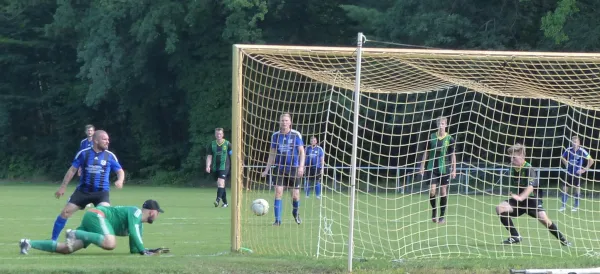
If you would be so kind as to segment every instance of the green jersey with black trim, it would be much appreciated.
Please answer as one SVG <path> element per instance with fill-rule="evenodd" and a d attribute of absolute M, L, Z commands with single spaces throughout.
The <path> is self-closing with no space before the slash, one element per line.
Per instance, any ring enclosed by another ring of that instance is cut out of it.
<path fill-rule="evenodd" d="M 221 171 L 229 171 L 231 163 L 230 156 L 232 152 L 231 143 L 223 138 L 223 141 L 220 145 L 215 139 L 206 147 L 206 151 L 207 155 L 212 155 L 211 172 Z"/>
<path fill-rule="evenodd" d="M 532 186 L 535 188 L 528 197 L 531 198 L 541 198 L 542 194 L 539 188 L 539 183 L 537 177 L 537 172 L 530 163 L 526 162 L 520 167 L 511 167 L 509 171 L 509 185 L 513 194 L 519 194 L 523 192 L 528 186 Z"/>
<path fill-rule="evenodd" d="M 432 134 L 431 134 L 429 142 L 429 154 L 427 166 L 427 170 L 439 172 L 441 174 L 446 174 L 450 173 L 451 167 L 451 156 L 454 151 L 454 146 L 455 142 L 454 138 L 447 134 L 443 137 L 439 138 L 437 132 Z"/>

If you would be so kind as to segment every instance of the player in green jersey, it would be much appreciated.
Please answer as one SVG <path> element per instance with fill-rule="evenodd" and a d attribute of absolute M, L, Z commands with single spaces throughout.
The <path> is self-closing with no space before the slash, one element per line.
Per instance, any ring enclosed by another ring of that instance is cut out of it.
<path fill-rule="evenodd" d="M 66 230 L 66 243 L 60 243 L 50 240 L 36 240 L 22 239 L 20 242 L 21 254 L 28 254 L 29 249 L 32 248 L 44 251 L 66 254 L 72 253 L 83 248 L 87 248 L 90 244 L 94 244 L 106 250 L 112 250 L 116 248 L 116 236 L 129 236 L 130 253 L 145 255 L 152 255 L 155 253 L 150 250 L 145 248 L 142 240 L 143 228 L 143 223 L 147 223 L 152 224 L 159 214 L 164 212 L 155 200 L 148 200 L 143 203 L 142 210 L 135 206 L 119 206 L 109 207 L 99 206 L 89 210 L 85 213 L 80 225 L 76 230 Z"/>
<path fill-rule="evenodd" d="M 225 181 L 229 175 L 231 163 L 231 157 L 232 151 L 231 144 L 228 140 L 224 139 L 224 132 L 223 128 L 215 128 L 215 140 L 210 143 L 206 148 L 207 157 L 206 160 L 206 173 L 212 173 L 217 182 L 217 195 L 213 206 L 218 207 L 221 200 L 223 202 L 222 207 L 227 207 L 228 205 L 226 195 Z"/>
<path fill-rule="evenodd" d="M 558 239 L 563 246 L 569 246 L 571 245 L 557 227 L 548 217 L 542 205 L 542 199 L 543 193 L 539 186 L 536 170 L 525 159 L 525 147 L 518 143 L 508 148 L 508 153 L 511 159 L 511 167 L 509 173 L 509 185 L 512 189 L 510 199 L 502 202 L 496 207 L 496 211 L 499 216 L 502 223 L 511 235 L 507 240 L 503 241 L 504 244 L 515 244 L 521 242 L 522 238 L 514 226 L 512 218 L 527 214 L 532 217 L 538 219 L 541 224 L 548 228 L 550 233 Z"/>
<path fill-rule="evenodd" d="M 432 220 L 434 223 L 445 224 L 445 213 L 447 205 L 447 189 L 451 179 L 456 178 L 456 167 L 455 144 L 455 140 L 450 134 L 446 132 L 447 120 L 445 117 L 438 117 L 436 121 L 438 129 L 435 133 L 431 134 L 430 138 L 426 144 L 421 163 L 420 172 L 425 181 L 429 182 L 430 186 L 430 204 L 432 208 Z M 440 215 L 437 219 L 436 193 L 438 184 L 440 187 Z"/>

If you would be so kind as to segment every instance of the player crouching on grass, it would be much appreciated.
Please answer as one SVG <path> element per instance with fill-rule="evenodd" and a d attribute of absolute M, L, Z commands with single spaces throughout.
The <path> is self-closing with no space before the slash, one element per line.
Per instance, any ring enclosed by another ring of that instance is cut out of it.
<path fill-rule="evenodd" d="M 21 239 L 20 244 L 21 254 L 27 255 L 30 248 L 56 253 L 69 254 L 77 251 L 83 248 L 87 248 L 90 244 L 94 244 L 105 250 L 112 250 L 116 248 L 116 236 L 129 236 L 130 251 L 132 254 L 137 253 L 143 255 L 152 255 L 169 252 L 169 248 L 146 249 L 143 244 L 142 238 L 143 228 L 143 223 L 147 223 L 152 224 L 159 214 L 164 212 L 155 200 L 148 200 L 144 202 L 141 210 L 135 206 L 122 206 L 108 207 L 100 206 L 89 210 L 85 213 L 80 225 L 76 230 L 66 230 L 66 243 L 60 243 L 50 240 L 37 240 Z"/>
<path fill-rule="evenodd" d="M 511 235 L 507 240 L 503 241 L 504 244 L 513 244 L 521 242 L 522 238 L 514 226 L 512 217 L 517 217 L 526 213 L 530 216 L 537 219 L 549 229 L 550 233 L 558 239 L 563 246 L 572 246 L 558 229 L 556 225 L 550 220 L 542 206 L 542 192 L 539 188 L 536 171 L 525 159 L 525 147 L 518 143 L 508 148 L 508 153 L 511 159 L 511 167 L 509 173 L 509 187 L 516 188 L 517 192 L 511 191 L 511 198 L 499 204 L 496 208 L 496 213 L 500 216 L 500 220 Z"/>

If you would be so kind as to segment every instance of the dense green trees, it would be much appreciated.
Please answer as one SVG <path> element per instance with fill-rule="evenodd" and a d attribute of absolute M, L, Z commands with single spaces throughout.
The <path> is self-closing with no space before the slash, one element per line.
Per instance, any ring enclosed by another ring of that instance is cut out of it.
<path fill-rule="evenodd" d="M 312 45 L 352 45 L 357 31 L 362 31 L 372 39 L 447 48 L 583 51 L 597 51 L 600 36 L 599 17 L 593 11 L 600 9 L 600 2 L 579 0 L 462 0 L 450 1 L 428 0 L 313 0 L 295 1 L 273 0 L 234 0 L 212 1 L 184 0 L 150 0 L 128 1 L 104 0 L 77 1 L 73 0 L 0 0 L 0 141 L 0 178 L 10 178 L 40 175 L 55 177 L 63 173 L 83 136 L 83 125 L 91 123 L 111 133 L 112 145 L 131 176 L 169 182 L 201 170 L 204 143 L 211 138 L 214 128 L 230 126 L 231 44 L 237 43 L 307 44 Z"/>

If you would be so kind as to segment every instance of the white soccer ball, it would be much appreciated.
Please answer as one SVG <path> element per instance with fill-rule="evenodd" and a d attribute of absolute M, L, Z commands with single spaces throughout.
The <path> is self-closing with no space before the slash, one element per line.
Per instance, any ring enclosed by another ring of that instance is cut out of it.
<path fill-rule="evenodd" d="M 258 216 L 262 216 L 268 213 L 269 208 L 269 204 L 266 200 L 262 199 L 257 199 L 253 201 L 252 204 L 251 208 L 254 214 Z"/>

